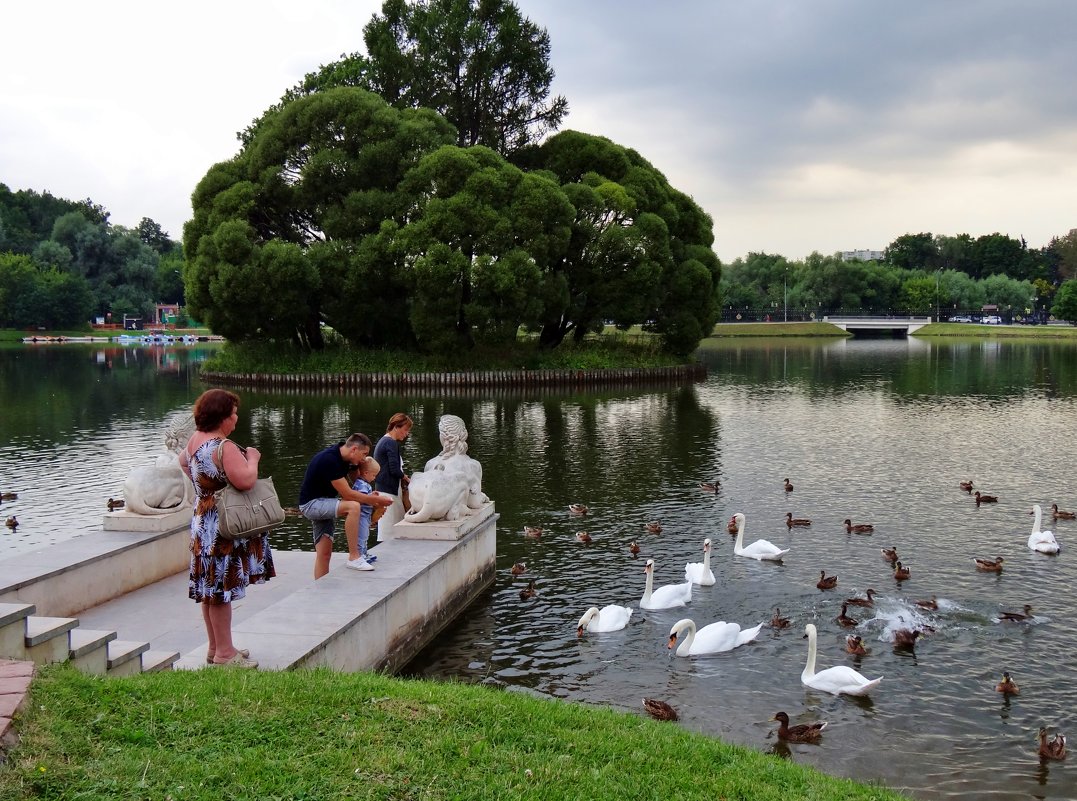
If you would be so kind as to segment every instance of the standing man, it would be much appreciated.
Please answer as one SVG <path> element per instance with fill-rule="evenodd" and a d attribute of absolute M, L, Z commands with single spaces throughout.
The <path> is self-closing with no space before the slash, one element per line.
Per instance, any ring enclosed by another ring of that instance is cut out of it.
<path fill-rule="evenodd" d="M 392 499 L 375 493 L 367 494 L 351 490 L 346 475 L 353 465 L 359 464 L 369 455 L 372 443 L 366 435 L 356 432 L 346 440 L 319 451 L 308 465 L 300 491 L 299 502 L 301 513 L 312 522 L 315 551 L 314 579 L 318 579 L 328 573 L 333 547 L 334 524 L 337 517 L 344 517 L 349 556 L 346 567 L 356 570 L 369 570 L 373 567 L 361 559 L 358 548 L 358 533 L 361 503 L 383 508 L 391 505 Z"/>

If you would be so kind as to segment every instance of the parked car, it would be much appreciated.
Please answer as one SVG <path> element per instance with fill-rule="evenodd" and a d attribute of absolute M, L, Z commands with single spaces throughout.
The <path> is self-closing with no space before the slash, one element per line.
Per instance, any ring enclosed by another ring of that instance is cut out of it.
<path fill-rule="evenodd" d="M 967 315 L 957 315 L 949 318 L 948 322 L 961 323 L 972 323 L 972 318 Z"/>
<path fill-rule="evenodd" d="M 983 324 L 998 325 L 1002 323 L 1001 317 L 994 315 L 985 315 L 982 320 Z"/>

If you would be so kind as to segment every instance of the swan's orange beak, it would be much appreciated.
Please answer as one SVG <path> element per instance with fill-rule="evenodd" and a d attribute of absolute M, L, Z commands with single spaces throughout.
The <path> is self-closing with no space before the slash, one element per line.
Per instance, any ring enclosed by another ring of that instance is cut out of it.
<path fill-rule="evenodd" d="M 668 644 L 667 649 L 671 649 L 676 645 L 677 636 L 675 633 L 670 636 Z"/>

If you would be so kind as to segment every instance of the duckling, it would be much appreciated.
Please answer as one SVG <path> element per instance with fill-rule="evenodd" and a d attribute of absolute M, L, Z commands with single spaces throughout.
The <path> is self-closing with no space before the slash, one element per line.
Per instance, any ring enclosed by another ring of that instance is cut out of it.
<path fill-rule="evenodd" d="M 887 561 L 892 565 L 898 560 L 898 553 L 896 547 L 892 547 L 888 548 L 881 548 L 882 558 Z"/>
<path fill-rule="evenodd" d="M 975 497 L 977 506 L 983 503 L 998 503 L 998 497 L 996 496 L 981 494 L 979 491 L 975 492 Z"/>
<path fill-rule="evenodd" d="M 110 512 L 119 509 L 124 508 L 126 502 L 122 499 L 114 499 L 110 497 L 107 502 L 107 507 Z"/>
<path fill-rule="evenodd" d="M 795 488 L 788 478 L 784 478 L 784 492 L 792 492 Z"/>
<path fill-rule="evenodd" d="M 667 721 L 675 721 L 679 719 L 676 711 L 672 706 L 665 702 L 657 699 L 643 698 L 642 700 L 645 710 L 653 717 L 658 720 Z"/>
<path fill-rule="evenodd" d="M 1023 622 L 1033 618 L 1032 609 L 1031 605 L 1025 604 L 1023 607 L 1023 612 L 1003 612 L 999 613 L 999 621 Z"/>
<path fill-rule="evenodd" d="M 537 539 L 541 538 L 543 531 L 543 527 L 527 526 L 525 525 L 523 529 L 524 536 L 527 537 Z"/>
<path fill-rule="evenodd" d="M 0 500 L 4 501 L 15 500 L 18 498 L 18 493 L 11 491 L 4 492 L 0 492 Z"/>
<path fill-rule="evenodd" d="M 579 503 L 574 503 L 569 505 L 568 510 L 569 508 L 570 513 L 577 515 L 587 515 L 590 510 L 585 504 Z"/>
<path fill-rule="evenodd" d="M 1002 678 L 995 688 L 997 692 L 1007 695 L 1016 695 L 1020 693 L 1019 689 L 1008 672 L 1004 670 Z"/>
<path fill-rule="evenodd" d="M 788 528 L 797 527 L 804 527 L 811 526 L 812 522 L 810 519 L 804 518 L 794 518 L 792 512 L 788 512 L 786 516 L 786 524 Z"/>
<path fill-rule="evenodd" d="M 640 547 L 634 539 L 629 545 L 629 549 L 633 557 L 637 557 L 640 552 Z"/>
<path fill-rule="evenodd" d="M 1067 519 L 1069 520 L 1077 518 L 1077 513 L 1069 511 L 1063 511 L 1059 510 L 1057 504 L 1052 504 L 1052 512 L 1054 520 Z M 6 493 L 4 498 L 6 500 Z"/>
<path fill-rule="evenodd" d="M 646 531 L 653 534 L 661 534 L 663 529 L 659 521 L 651 521 L 645 524 Z"/>
<path fill-rule="evenodd" d="M 993 560 L 985 558 L 973 557 L 978 571 L 1001 573 L 1003 566 L 1004 557 L 998 556 Z"/>
<path fill-rule="evenodd" d="M 820 722 L 790 726 L 788 714 L 783 711 L 775 714 L 772 719 L 780 724 L 777 735 L 780 740 L 796 743 L 813 743 L 819 740 L 823 731 L 828 724 L 824 721 Z"/>
<path fill-rule="evenodd" d="M 717 492 L 721 486 L 719 481 L 715 480 L 713 481 L 708 481 L 700 482 L 699 485 L 702 490 L 710 492 Z"/>
<path fill-rule="evenodd" d="M 827 577 L 824 570 L 820 572 L 820 578 L 816 586 L 821 590 L 831 589 L 837 586 L 837 575 Z"/>
<path fill-rule="evenodd" d="M 526 588 L 520 590 L 519 593 L 520 600 L 527 600 L 536 596 L 537 592 L 535 588 L 535 582 L 532 578 Z"/>
<path fill-rule="evenodd" d="M 588 544 L 592 542 L 592 537 L 588 532 L 584 531 L 580 531 L 575 534 L 575 540 L 581 543 Z"/>
<path fill-rule="evenodd" d="M 875 592 L 872 588 L 868 588 L 865 593 L 866 597 L 862 598 L 857 597 L 845 599 L 844 604 L 853 606 L 866 607 L 870 608 L 874 606 L 874 602 L 873 597 Z"/>
<path fill-rule="evenodd" d="M 848 653 L 860 656 L 868 654 L 868 650 L 864 647 L 861 636 L 856 635 L 851 635 L 846 638 L 846 650 Z"/>
<path fill-rule="evenodd" d="M 510 571 L 513 576 L 517 576 L 521 575 L 526 572 L 527 569 L 525 563 L 521 562 L 516 562 L 511 567 Z"/>
<path fill-rule="evenodd" d="M 13 530 L 17 529 L 19 524 L 17 520 L 16 516 L 10 516 L 6 519 L 5 526 Z"/>
<path fill-rule="evenodd" d="M 847 533 L 870 533 L 874 531 L 874 527 L 873 524 L 852 524 L 851 519 L 847 517 L 843 522 L 846 528 Z"/>
<path fill-rule="evenodd" d="M 781 616 L 779 607 L 775 607 L 775 613 L 770 622 L 770 627 L 777 629 L 783 629 L 789 627 L 791 623 L 791 618 Z"/>
<path fill-rule="evenodd" d="M 894 578 L 899 581 L 903 581 L 909 579 L 911 576 L 911 571 L 908 567 L 904 567 L 901 561 L 899 560 L 895 562 L 894 569 Z"/>
<path fill-rule="evenodd" d="M 894 638 L 893 642 L 895 648 L 913 649 L 918 638 L 922 636 L 923 632 L 917 629 L 898 629 L 893 632 Z"/>
<path fill-rule="evenodd" d="M 967 492 L 971 494 L 973 488 L 973 483 L 970 479 L 969 481 L 961 481 L 959 484 L 960 489 Z"/>
<path fill-rule="evenodd" d="M 859 625 L 859 621 L 847 615 L 847 605 L 843 602 L 840 614 L 836 617 L 836 621 L 843 627 L 854 627 Z"/>
<path fill-rule="evenodd" d="M 1051 759 L 1063 759 L 1066 754 L 1066 740 L 1065 736 L 1059 733 L 1050 741 L 1047 740 L 1047 731 L 1046 727 L 1041 727 L 1038 734 L 1039 744 L 1038 752 L 1041 757 Z"/>
<path fill-rule="evenodd" d="M 936 597 L 934 595 L 928 600 L 916 600 L 912 603 L 918 607 L 931 610 L 938 610 L 938 603 Z"/>

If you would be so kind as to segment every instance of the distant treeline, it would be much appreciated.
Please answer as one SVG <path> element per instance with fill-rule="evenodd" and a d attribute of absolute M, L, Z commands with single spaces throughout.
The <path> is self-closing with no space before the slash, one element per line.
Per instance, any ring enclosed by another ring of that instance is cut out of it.
<path fill-rule="evenodd" d="M 109 224 L 109 212 L 91 200 L 73 201 L 26 189 L 13 192 L 0 182 L 0 327 L 25 328 L 39 326 L 53 329 L 79 327 L 95 317 L 109 318 L 118 323 L 126 316 L 153 320 L 155 302 L 180 303 L 183 298 L 183 250 L 154 220 L 144 217 L 135 229 Z"/>

